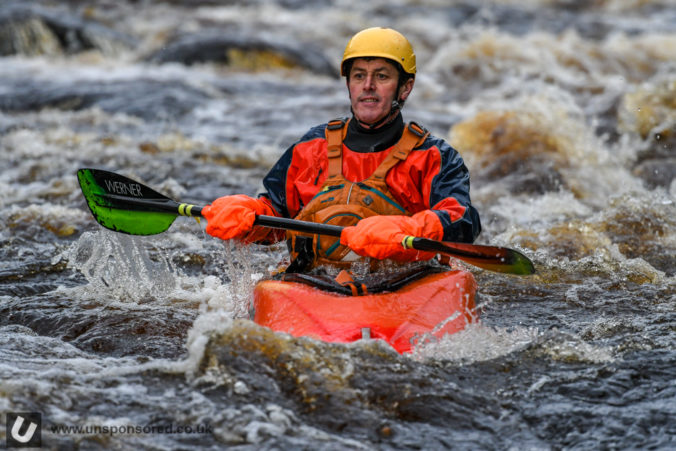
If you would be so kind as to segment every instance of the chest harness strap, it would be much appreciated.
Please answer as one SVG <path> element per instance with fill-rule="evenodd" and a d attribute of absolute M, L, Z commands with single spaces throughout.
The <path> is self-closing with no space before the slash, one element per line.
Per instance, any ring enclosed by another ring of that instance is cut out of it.
<path fill-rule="evenodd" d="M 345 119 L 338 119 L 329 122 L 326 129 L 328 168 L 326 179 L 319 192 L 301 211 L 296 217 L 298 219 L 343 226 L 355 225 L 360 219 L 374 215 L 412 214 L 398 204 L 390 192 L 385 179 L 389 171 L 400 162 L 405 161 L 412 150 L 423 142 L 430 132 L 414 122 L 410 122 L 405 128 L 402 136 L 375 170 L 367 179 L 359 182 L 350 182 L 343 176 L 342 165 L 343 142 L 349 120 Z M 325 264 L 329 264 L 348 267 L 358 256 L 340 244 L 338 238 L 319 235 L 306 237 L 294 232 L 287 232 L 290 239 L 289 247 L 295 264 L 290 267 L 297 271 L 301 260 L 304 268 Z"/>

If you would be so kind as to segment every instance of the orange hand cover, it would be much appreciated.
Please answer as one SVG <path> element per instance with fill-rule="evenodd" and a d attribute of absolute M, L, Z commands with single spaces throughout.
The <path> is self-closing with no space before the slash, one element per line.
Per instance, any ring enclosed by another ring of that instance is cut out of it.
<path fill-rule="evenodd" d="M 435 254 L 428 252 L 423 252 L 413 249 L 405 249 L 402 244 L 402 240 L 407 236 L 414 236 L 437 240 L 441 240 L 443 236 L 443 228 L 437 214 L 430 210 L 424 210 L 410 217 L 394 215 L 372 216 L 361 220 L 354 226 L 345 228 L 341 234 L 341 243 L 362 256 L 383 259 L 389 258 L 398 261 L 404 261 L 427 260 L 433 258 Z"/>
<path fill-rule="evenodd" d="M 210 205 L 203 207 L 202 212 L 203 217 L 208 221 L 206 232 L 210 235 L 224 240 L 237 239 L 249 243 L 257 240 L 261 234 L 256 232 L 254 225 L 256 215 L 275 215 L 274 209 L 261 198 L 255 199 L 245 195 L 232 195 L 218 198 Z"/>

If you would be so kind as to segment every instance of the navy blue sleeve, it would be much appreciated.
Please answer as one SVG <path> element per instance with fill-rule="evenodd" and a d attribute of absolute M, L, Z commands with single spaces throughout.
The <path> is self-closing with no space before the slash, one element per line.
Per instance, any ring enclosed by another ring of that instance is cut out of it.
<path fill-rule="evenodd" d="M 300 143 L 325 136 L 326 123 L 311 128 L 299 141 L 289 147 L 270 170 L 263 180 L 263 185 L 265 192 L 259 195 L 267 197 L 271 202 L 276 211 L 284 217 L 289 217 L 286 194 L 287 180 L 287 173 L 292 161 L 294 149 Z"/>
<path fill-rule="evenodd" d="M 265 192 L 261 194 L 271 200 L 272 207 L 283 217 L 289 217 L 286 199 L 286 175 L 292 159 L 294 145 L 288 148 L 263 179 L 263 185 Z"/>
<path fill-rule="evenodd" d="M 470 178 L 469 171 L 459 153 L 441 138 L 430 137 L 424 145 L 428 147 L 435 146 L 441 151 L 441 168 L 439 174 L 435 176 L 432 182 L 430 201 L 430 205 L 434 206 L 448 198 L 454 198 L 461 206 L 465 207 L 464 215 L 459 219 L 452 221 L 448 212 L 444 210 L 434 210 L 439 217 L 444 229 L 443 241 L 448 241 L 472 243 L 477 238 L 481 231 L 481 225 L 478 211 L 472 206 L 470 196 Z"/>

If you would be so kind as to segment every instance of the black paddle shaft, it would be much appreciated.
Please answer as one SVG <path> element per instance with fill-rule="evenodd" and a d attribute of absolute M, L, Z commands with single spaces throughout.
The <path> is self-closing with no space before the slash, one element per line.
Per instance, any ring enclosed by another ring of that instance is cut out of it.
<path fill-rule="evenodd" d="M 308 222 L 279 217 L 260 215 L 256 217 L 254 224 L 269 227 L 308 233 L 313 234 L 318 234 L 337 237 L 340 237 L 343 227 L 334 225 Z"/>

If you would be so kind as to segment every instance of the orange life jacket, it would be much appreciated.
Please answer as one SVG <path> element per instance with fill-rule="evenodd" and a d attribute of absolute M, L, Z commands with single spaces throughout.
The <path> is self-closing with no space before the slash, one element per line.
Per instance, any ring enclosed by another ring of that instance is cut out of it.
<path fill-rule="evenodd" d="M 404 129 L 402 136 L 382 162 L 368 178 L 360 182 L 350 182 L 342 175 L 342 159 L 343 141 L 349 120 L 339 119 L 328 122 L 325 132 L 327 143 L 328 171 L 326 180 L 320 190 L 294 219 L 343 226 L 352 226 L 362 219 L 374 215 L 411 215 L 416 212 L 410 212 L 396 202 L 390 192 L 385 180 L 388 171 L 401 161 L 405 161 L 412 149 L 423 143 L 429 132 L 414 122 L 410 122 Z M 348 267 L 355 261 L 360 260 L 359 256 L 341 244 L 339 238 L 322 235 L 312 235 L 311 242 L 301 233 L 288 231 L 289 249 L 293 261 L 303 252 L 303 258 L 308 258 L 308 252 L 312 256 L 311 267 L 326 264 L 342 267 Z"/>

